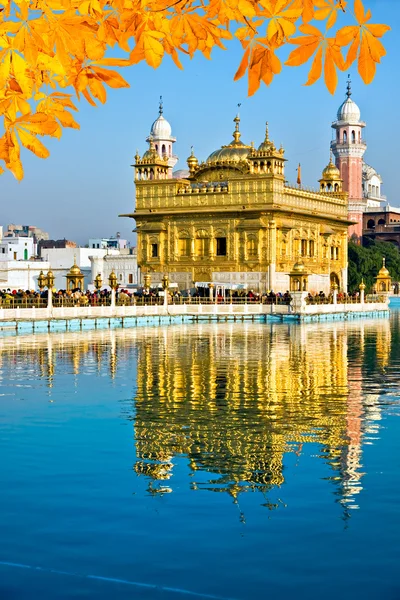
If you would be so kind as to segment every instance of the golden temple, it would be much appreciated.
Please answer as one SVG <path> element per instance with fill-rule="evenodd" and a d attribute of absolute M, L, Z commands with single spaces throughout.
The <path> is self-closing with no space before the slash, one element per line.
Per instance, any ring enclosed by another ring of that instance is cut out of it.
<path fill-rule="evenodd" d="M 323 172 L 318 192 L 289 184 L 285 179 L 285 153 L 282 147 L 278 149 L 270 138 L 267 126 L 264 139 L 258 147 L 241 142 L 240 117 L 236 116 L 232 141 L 211 153 L 205 162 L 199 162 L 193 151 L 187 160 L 189 171 L 172 173 L 172 166 L 178 160 L 172 154 L 171 127 L 161 114 L 152 127 L 148 149 L 142 157 L 137 153 L 135 159 L 136 206 L 133 213 L 122 215 L 135 219 L 138 239 L 138 263 L 142 273 L 151 273 L 152 283 L 160 283 L 165 274 L 182 289 L 191 287 L 198 282 L 217 282 L 231 287 L 240 285 L 260 292 L 289 290 L 289 276 L 297 262 L 302 263 L 308 275 L 309 291 L 329 293 L 334 283 L 347 292 L 347 259 L 348 215 L 348 195 L 343 191 L 340 173 L 331 160 Z"/>

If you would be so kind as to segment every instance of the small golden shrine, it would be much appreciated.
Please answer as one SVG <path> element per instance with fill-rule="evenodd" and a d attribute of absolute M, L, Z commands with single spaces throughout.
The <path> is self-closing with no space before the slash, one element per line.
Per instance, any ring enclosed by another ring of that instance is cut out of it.
<path fill-rule="evenodd" d="M 375 279 L 375 288 L 377 293 L 384 292 L 390 292 L 391 288 L 392 280 L 389 272 L 385 264 L 386 260 L 383 256 L 383 265 Z"/>
<path fill-rule="evenodd" d="M 84 275 L 79 268 L 76 263 L 76 257 L 74 257 L 74 263 L 70 270 L 66 276 L 67 282 L 67 290 L 72 290 L 78 288 L 82 291 L 84 290 Z"/>
<path fill-rule="evenodd" d="M 308 291 L 308 278 L 309 274 L 306 271 L 305 266 L 302 262 L 298 262 L 294 265 L 293 270 L 289 273 L 290 283 L 290 291 L 295 292 L 304 291 Z"/>

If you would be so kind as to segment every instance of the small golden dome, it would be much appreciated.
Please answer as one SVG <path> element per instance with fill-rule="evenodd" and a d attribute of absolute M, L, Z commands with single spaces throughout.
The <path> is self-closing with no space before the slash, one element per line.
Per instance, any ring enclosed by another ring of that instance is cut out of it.
<path fill-rule="evenodd" d="M 74 263 L 69 272 L 69 275 L 75 276 L 80 275 L 82 275 L 82 273 L 80 269 L 77 265 L 76 262 L 76 258 L 74 258 Z"/>
<path fill-rule="evenodd" d="M 341 179 L 340 171 L 333 162 L 332 158 L 332 154 L 331 154 L 329 163 L 325 168 L 322 173 L 322 179 L 325 180 L 334 180 L 336 181 Z"/>
<path fill-rule="evenodd" d="M 192 166 L 197 166 L 198 164 L 198 160 L 194 153 L 193 146 L 191 150 L 191 154 L 187 159 L 187 163 L 189 167 Z"/>
<path fill-rule="evenodd" d="M 269 133 L 268 122 L 266 122 L 266 129 L 265 138 L 258 148 L 258 152 L 270 152 L 275 150 L 275 148 L 274 144 L 269 138 Z"/>
<path fill-rule="evenodd" d="M 293 270 L 293 272 L 299 273 L 303 273 L 305 270 L 305 266 L 302 262 L 298 262 L 294 265 Z"/>
<path fill-rule="evenodd" d="M 388 270 L 385 265 L 385 258 L 383 258 L 383 265 L 378 274 L 379 277 L 386 277 L 390 276 L 390 274 Z"/>

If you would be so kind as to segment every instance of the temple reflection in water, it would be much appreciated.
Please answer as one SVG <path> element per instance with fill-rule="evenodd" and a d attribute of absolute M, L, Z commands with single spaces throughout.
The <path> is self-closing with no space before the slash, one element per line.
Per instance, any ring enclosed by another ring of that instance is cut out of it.
<path fill-rule="evenodd" d="M 108 375 L 112 378 L 130 379 L 134 388 L 134 401 L 122 407 L 123 417 L 133 421 L 136 455 L 133 471 L 147 478 L 149 493 L 174 492 L 174 477 L 180 457 L 185 458 L 189 470 L 187 482 L 193 490 L 208 490 L 228 493 L 236 500 L 241 491 L 261 491 L 269 507 L 268 493 L 279 489 L 293 474 L 294 464 L 302 469 L 302 455 L 306 453 L 326 464 L 327 484 L 347 509 L 358 507 L 356 496 L 363 486 L 362 446 L 372 442 L 378 431 L 380 416 L 378 388 L 364 389 L 364 371 L 372 367 L 386 377 L 385 371 L 390 362 L 391 331 L 388 319 L 319 325 L 247 324 L 189 325 L 121 330 L 0 338 L 0 373 L 21 361 L 35 376 L 46 379 L 48 400 L 57 387 L 57 364 L 67 363 L 79 386 L 79 374 Z M 392 325 L 392 333 L 399 329 L 397 322 Z M 284 500 L 284 490 L 279 495 Z"/>

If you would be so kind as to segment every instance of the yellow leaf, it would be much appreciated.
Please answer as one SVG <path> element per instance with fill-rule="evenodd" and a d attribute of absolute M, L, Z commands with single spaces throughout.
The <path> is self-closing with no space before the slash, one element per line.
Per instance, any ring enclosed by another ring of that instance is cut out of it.
<path fill-rule="evenodd" d="M 94 98 L 97 98 L 100 102 L 104 104 L 106 101 L 106 95 L 107 97 L 106 91 L 103 85 L 98 79 L 94 78 L 90 78 L 89 81 L 89 88 Z"/>
<path fill-rule="evenodd" d="M 104 69 L 96 66 L 92 66 L 92 71 L 103 81 L 111 88 L 115 88 L 130 87 L 124 78 L 118 73 L 116 71 Z"/>
<path fill-rule="evenodd" d="M 21 143 L 24 147 L 28 149 L 40 158 L 47 158 L 50 154 L 46 147 L 37 139 L 35 135 L 27 132 L 20 128 L 18 128 L 18 135 Z"/>

